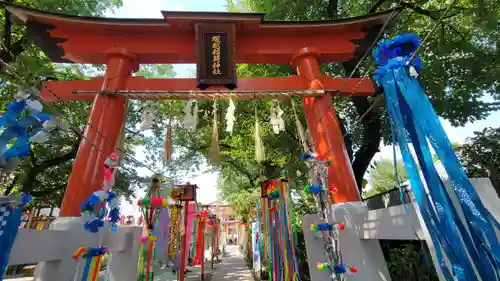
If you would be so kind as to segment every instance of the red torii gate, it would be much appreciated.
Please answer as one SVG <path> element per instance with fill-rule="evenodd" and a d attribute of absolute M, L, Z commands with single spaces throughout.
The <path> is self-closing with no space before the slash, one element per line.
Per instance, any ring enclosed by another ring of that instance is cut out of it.
<path fill-rule="evenodd" d="M 247 92 L 304 91 L 304 109 L 309 129 L 315 144 L 315 151 L 321 155 L 327 154 L 334 160 L 329 169 L 329 182 L 335 184 L 338 190 L 334 196 L 337 202 L 359 201 L 359 195 L 332 102 L 331 94 L 366 96 L 374 94 L 372 80 L 333 78 L 320 72 L 319 64 L 327 62 L 342 62 L 357 58 L 366 52 L 384 24 L 392 16 L 390 11 L 357 18 L 319 21 L 264 21 L 264 14 L 188 12 L 162 12 L 164 19 L 118 19 L 70 16 L 39 11 L 4 3 L 9 12 L 27 26 L 28 34 L 54 62 L 107 64 L 105 77 L 82 81 L 59 81 L 47 82 L 42 92 L 42 98 L 47 102 L 53 102 L 59 99 L 67 101 L 94 101 L 89 118 L 90 127 L 86 127 L 69 181 L 61 209 L 61 216 L 80 216 L 80 203 L 102 186 L 102 165 L 107 155 L 113 151 L 124 121 L 127 98 L 142 99 L 163 99 L 172 98 L 172 92 L 177 92 L 176 98 L 210 98 L 221 97 L 224 90 L 222 86 L 213 86 L 202 92 L 196 79 L 148 79 L 131 75 L 138 70 L 140 64 L 151 63 L 196 63 L 200 55 L 197 51 L 197 29 L 200 24 L 222 25 L 229 28 L 234 41 L 228 44 L 234 63 L 265 64 L 290 64 L 299 74 L 284 78 L 238 78 L 234 92 L 237 98 L 250 99 L 256 96 Z M 107 94 L 101 91 L 130 90 L 116 94 Z M 316 91 L 307 92 L 304 90 L 323 90 L 326 94 Z M 57 99 L 48 89 L 57 94 Z M 188 95 L 191 90 L 196 95 Z"/>

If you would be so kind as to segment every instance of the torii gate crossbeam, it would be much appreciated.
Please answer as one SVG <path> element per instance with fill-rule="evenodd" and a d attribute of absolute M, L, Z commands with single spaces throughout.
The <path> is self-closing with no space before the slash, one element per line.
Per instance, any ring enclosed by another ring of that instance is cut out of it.
<path fill-rule="evenodd" d="M 297 71 L 297 75 L 283 78 L 238 78 L 235 91 L 318 91 L 316 97 L 304 97 L 304 111 L 317 153 L 331 157 L 333 162 L 329 169 L 329 182 L 338 187 L 334 198 L 338 202 L 359 201 L 359 195 L 332 102 L 332 94 L 367 96 L 375 93 L 370 80 L 335 78 L 322 74 L 319 65 L 328 62 L 343 62 L 358 58 L 367 51 L 383 26 L 394 13 L 389 11 L 368 16 L 348 19 L 320 21 L 265 21 L 262 14 L 207 13 L 189 12 L 162 12 L 164 19 L 112 19 L 70 16 L 38 11 L 15 5 L 3 3 L 10 12 L 26 25 L 30 36 L 54 62 L 106 64 L 107 68 L 104 77 L 83 81 L 48 81 L 45 86 L 53 91 L 42 90 L 42 96 L 45 101 L 50 102 L 60 99 L 68 101 L 77 100 L 94 101 L 89 118 L 92 130 L 88 125 L 79 149 L 61 208 L 61 216 L 80 216 L 79 205 L 94 191 L 100 189 L 102 178 L 102 166 L 107 154 L 114 150 L 125 115 L 127 96 L 121 94 L 113 95 L 101 94 L 101 90 L 112 91 L 120 90 L 135 91 L 199 91 L 196 79 L 148 79 L 131 75 L 138 70 L 140 63 L 196 63 L 201 53 L 197 49 L 197 31 L 199 26 L 209 24 L 228 27 L 234 40 L 227 48 L 233 59 L 232 63 L 256 63 L 289 64 Z M 159 99 L 158 95 L 143 94 L 132 98 Z M 209 91 L 219 91 L 221 87 L 208 87 Z M 74 94 L 73 91 L 91 91 L 85 94 Z"/>

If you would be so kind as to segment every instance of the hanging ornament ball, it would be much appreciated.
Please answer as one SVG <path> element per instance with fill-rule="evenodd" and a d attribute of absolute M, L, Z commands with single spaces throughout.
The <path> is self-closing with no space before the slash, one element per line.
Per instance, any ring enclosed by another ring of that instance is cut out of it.
<path fill-rule="evenodd" d="M 338 189 L 337 188 L 335 185 L 332 184 L 328 186 L 330 187 L 328 188 L 330 192 L 337 192 Z"/>
<path fill-rule="evenodd" d="M 318 262 L 316 266 L 318 270 L 322 271 L 327 269 L 329 268 L 328 263 L 324 263 Z"/>
<path fill-rule="evenodd" d="M 344 230 L 345 228 L 345 224 L 341 222 L 337 223 L 336 224 L 336 228 L 339 230 Z"/>
<path fill-rule="evenodd" d="M 334 265 L 333 269 L 336 274 L 344 274 L 348 272 L 348 269 L 346 265 L 342 264 L 338 265 Z"/>

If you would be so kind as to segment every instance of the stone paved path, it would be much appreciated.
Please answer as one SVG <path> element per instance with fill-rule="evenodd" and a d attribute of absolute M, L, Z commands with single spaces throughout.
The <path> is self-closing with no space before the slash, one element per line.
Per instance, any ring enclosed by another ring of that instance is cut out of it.
<path fill-rule="evenodd" d="M 222 257 L 222 263 L 218 264 L 214 270 L 212 278 L 212 281 L 254 281 L 252 274 L 250 270 L 247 266 L 243 254 L 239 252 L 238 246 L 229 245 L 225 247 L 227 255 L 224 257 Z"/>

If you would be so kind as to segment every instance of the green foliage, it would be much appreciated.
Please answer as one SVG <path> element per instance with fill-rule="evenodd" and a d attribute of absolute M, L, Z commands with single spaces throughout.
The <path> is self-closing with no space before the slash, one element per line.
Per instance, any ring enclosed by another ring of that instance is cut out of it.
<path fill-rule="evenodd" d="M 79 136 L 82 132 L 90 109 L 90 104 L 85 102 L 59 102 L 44 106 L 44 110 L 63 119 L 70 121 L 74 132 L 52 140 L 42 145 L 34 144 L 30 155 L 24 159 L 18 169 L 14 171 L 12 178 L 0 184 L 0 191 L 5 194 L 14 191 L 21 191 L 30 192 L 35 198 L 32 205 L 43 205 L 58 206 L 61 202 L 80 140 Z M 93 76 L 100 76 L 104 74 L 105 66 L 99 65 L 53 64 L 39 48 L 27 38 L 25 26 L 16 25 L 9 27 L 9 22 L 5 20 L 5 13 L 3 8 L 0 13 L 0 31 L 3 36 L 0 48 L 0 56 L 2 63 L 0 70 L 0 111 L 4 111 L 6 106 L 18 90 L 28 87 L 41 88 L 43 79 L 66 80 L 88 79 Z M 122 5 L 122 0 L 108 0 L 68 1 L 54 0 L 28 1 L 18 0 L 16 4 L 53 12 L 85 16 L 100 16 Z M 117 192 L 129 199 L 135 189 L 147 185 L 148 180 L 138 176 L 135 170 L 142 166 L 126 156 L 124 165 L 117 174 L 115 187 Z M 126 125 L 125 148 L 129 155 L 133 155 L 134 148 L 145 143 L 140 139 L 145 135 L 135 133 L 135 126 L 140 120 L 141 108 L 150 106 L 145 102 L 130 102 L 128 109 Z M 142 75 L 148 77 L 172 77 L 174 73 L 171 65 L 143 65 L 137 75 Z M 151 166 L 158 161 L 150 157 L 146 159 L 146 164 Z M 152 133 L 159 139 L 163 137 L 163 133 L 157 130 Z M 162 123 L 155 125 L 158 130 Z M 162 108 L 160 103 L 156 108 Z M 156 147 L 161 147 L 161 141 Z"/>
<path fill-rule="evenodd" d="M 403 184 L 408 178 L 406 172 L 404 168 L 403 162 L 399 161 L 396 163 L 397 173 L 399 180 L 397 180 L 395 173 L 395 169 L 393 161 L 388 159 L 383 159 L 379 161 L 375 161 L 369 173 L 370 176 L 369 181 L 371 187 L 373 188 L 364 194 L 365 197 L 367 197 L 382 193 L 398 187 L 398 184 Z"/>
<path fill-rule="evenodd" d="M 461 145 L 458 150 L 462 163 L 466 169 L 470 177 L 489 177 L 498 194 L 500 195 L 500 128 L 492 128 L 490 127 L 474 133 L 475 136 L 467 140 L 465 144 Z"/>
<path fill-rule="evenodd" d="M 435 281 L 439 280 L 433 266 L 426 264 L 425 260 L 418 250 L 411 244 L 407 244 L 396 248 L 391 248 L 390 253 L 389 260 L 386 262 L 391 275 L 391 280 L 406 281 Z M 427 253 L 427 257 L 431 256 Z"/>
<path fill-rule="evenodd" d="M 484 118 L 491 112 L 498 109 L 498 102 L 486 101 L 483 97 L 491 95 L 498 100 L 498 79 L 500 68 L 495 59 L 499 54 L 499 30 L 500 14 L 493 12 L 500 7 L 500 0 L 481 1 L 471 0 L 461 0 L 442 21 L 418 54 L 426 63 L 420 79 L 438 113 L 456 126 Z M 363 0 L 359 1 L 275 0 L 227 0 L 228 11 L 241 12 L 265 12 L 265 20 L 319 20 L 353 16 L 360 16 L 390 8 L 394 1 L 379 1 Z M 446 7 L 447 3 L 437 0 L 427 0 L 418 2 L 400 1 L 404 9 L 385 34 L 386 38 L 396 33 L 414 32 L 424 38 Z M 353 105 L 353 101 L 348 99 L 339 99 L 334 102 L 338 114 L 349 133 L 346 145 L 355 152 L 360 150 L 371 136 L 366 134 L 363 126 L 373 126 L 356 122 L 360 115 Z M 230 148 L 239 152 L 229 152 L 234 157 L 245 156 L 245 165 L 249 174 L 255 174 L 255 165 L 252 161 L 252 152 L 247 148 L 251 145 L 252 109 L 243 114 L 248 117 L 242 129 L 246 129 L 242 140 Z M 245 77 L 260 76 L 287 76 L 293 72 L 288 66 L 270 65 L 238 65 L 238 74 Z M 294 174 L 294 169 L 303 168 L 297 163 L 289 163 L 283 164 L 275 160 L 293 161 L 297 154 L 291 158 L 286 149 L 275 146 L 265 133 L 264 140 L 267 151 L 272 150 L 273 154 L 271 158 L 284 174 Z M 386 165 L 386 172 L 380 175 L 373 192 L 379 192 L 395 186 L 392 165 Z M 391 142 L 388 114 L 382 106 L 379 110 L 379 121 L 383 140 L 386 145 Z M 222 175 L 231 182 L 227 186 L 247 184 L 234 179 L 240 179 L 242 169 L 231 169 L 221 165 Z M 335 76 L 346 76 L 339 64 L 324 64 L 322 70 Z M 374 70 L 369 68 L 372 59 L 368 58 L 361 66 L 361 73 L 370 73 Z M 286 141 L 288 148 L 294 147 L 293 151 L 301 151 L 296 141 Z M 292 124 L 287 119 L 287 128 L 295 128 Z M 358 159 L 362 161 L 371 161 L 372 154 L 369 159 Z M 242 118 L 237 118 L 238 127 Z M 278 136 L 283 139 L 287 140 L 286 136 Z M 301 117 L 304 112 L 297 112 Z M 404 169 L 399 175 L 404 176 Z M 357 173 L 362 175 L 364 170 Z"/>

